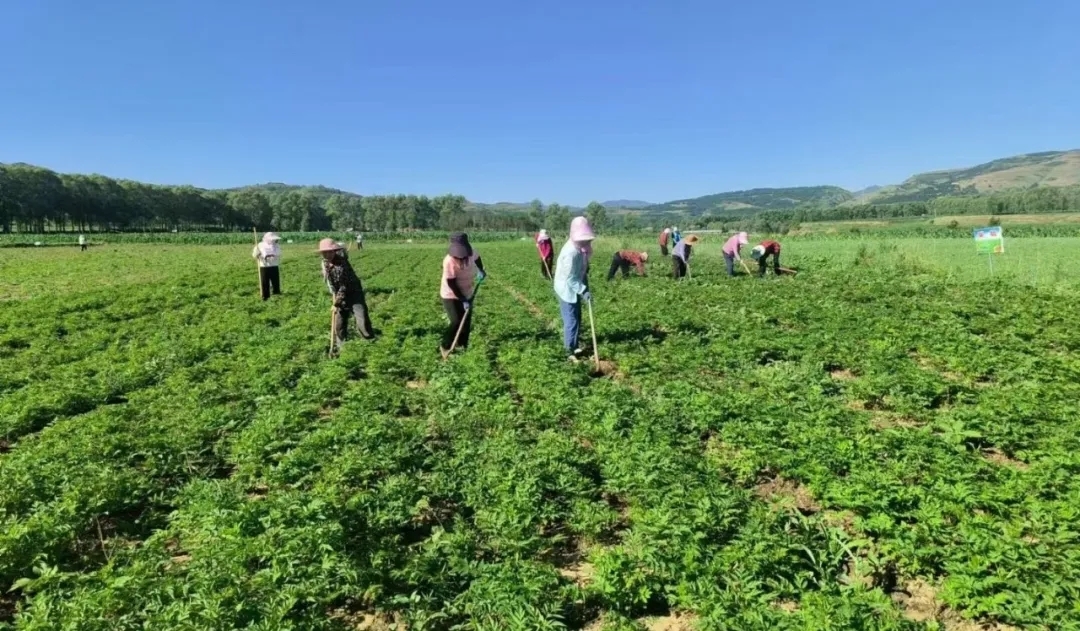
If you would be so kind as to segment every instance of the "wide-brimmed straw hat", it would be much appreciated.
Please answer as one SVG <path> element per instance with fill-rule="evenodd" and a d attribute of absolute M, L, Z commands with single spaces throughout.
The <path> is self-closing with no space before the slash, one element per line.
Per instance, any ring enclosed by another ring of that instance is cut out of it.
<path fill-rule="evenodd" d="M 691 234 L 683 239 L 688 245 L 694 245 L 698 243 L 701 239 L 695 234 Z"/>
<path fill-rule="evenodd" d="M 595 239 L 595 235 L 589 223 L 587 218 L 583 216 L 579 216 L 574 218 L 571 223 L 570 230 L 570 239 L 573 241 L 590 241 Z"/>
<path fill-rule="evenodd" d="M 641 251 L 641 257 L 642 261 L 647 261 L 649 257 L 649 255 L 647 251 L 643 251 L 642 253 Z"/>
<path fill-rule="evenodd" d="M 448 254 L 453 257 L 462 259 L 467 258 L 472 255 L 472 249 L 466 233 L 454 233 L 449 236 L 450 241 L 448 249 Z"/>
<path fill-rule="evenodd" d="M 338 251 L 342 249 L 342 245 L 330 238 L 324 238 L 319 241 L 317 252 L 320 253 Z"/>
<path fill-rule="evenodd" d="M 544 239 L 549 238 L 548 232 L 544 229 L 540 229 L 538 234 L 539 238 Z"/>
<path fill-rule="evenodd" d="M 263 235 L 262 241 L 267 243 L 275 241 L 280 241 L 280 236 L 273 232 L 268 232 Z"/>
<path fill-rule="evenodd" d="M 749 241 L 748 240 L 748 232 L 740 232 L 735 236 L 737 236 L 739 244 L 743 245 L 747 245 Z"/>

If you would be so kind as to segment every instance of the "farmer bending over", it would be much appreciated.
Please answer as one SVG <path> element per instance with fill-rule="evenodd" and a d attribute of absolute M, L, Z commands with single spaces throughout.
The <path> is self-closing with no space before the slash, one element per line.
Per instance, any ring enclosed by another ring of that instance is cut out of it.
<path fill-rule="evenodd" d="M 671 238 L 671 227 L 665 227 L 659 236 L 659 245 L 662 258 L 668 256 L 669 251 L 668 250 L 669 242 Z"/>
<path fill-rule="evenodd" d="M 552 271 L 554 267 L 554 260 L 553 243 L 551 238 L 545 229 L 541 229 L 536 238 L 536 245 L 541 261 L 540 267 L 542 276 L 546 279 L 552 280 Z"/>
<path fill-rule="evenodd" d="M 559 300 L 563 324 L 564 348 L 570 361 L 577 361 L 579 356 L 584 352 L 578 345 L 581 322 L 581 301 L 591 301 L 587 278 L 589 261 L 592 253 L 592 245 L 595 235 L 585 217 L 575 217 L 571 223 L 569 238 L 560 251 L 555 271 L 554 290 Z"/>
<path fill-rule="evenodd" d="M 319 243 L 318 252 L 322 255 L 327 284 L 333 297 L 333 306 L 335 310 L 334 325 L 335 351 L 339 350 L 345 339 L 347 332 L 346 322 L 351 312 L 355 322 L 356 328 L 363 339 L 372 340 L 375 336 L 369 317 L 364 293 L 361 282 L 345 255 L 343 247 L 332 239 L 324 238 Z"/>
<path fill-rule="evenodd" d="M 272 232 L 268 232 L 263 235 L 262 241 L 256 244 L 251 255 L 256 259 L 259 270 L 261 296 L 263 301 L 269 300 L 272 285 L 274 295 L 280 295 L 280 274 L 279 269 L 280 257 L 279 236 Z"/>
<path fill-rule="evenodd" d="M 699 242 L 699 238 L 692 234 L 681 240 L 675 246 L 672 251 L 673 275 L 675 279 L 681 279 L 688 273 L 688 262 L 692 252 L 692 246 Z"/>
<path fill-rule="evenodd" d="M 775 275 L 779 276 L 782 272 L 779 261 L 779 257 L 781 246 L 778 242 L 771 240 L 765 240 L 751 250 L 751 256 L 758 261 L 759 267 L 758 275 L 761 277 L 765 276 L 768 260 L 771 254 L 773 260 L 773 268 Z"/>
<path fill-rule="evenodd" d="M 739 232 L 728 239 L 722 247 L 722 251 L 725 261 L 728 276 L 734 277 L 734 265 L 736 261 L 741 261 L 740 250 L 742 246 L 748 244 L 748 234 L 745 232 Z"/>
<path fill-rule="evenodd" d="M 444 308 L 450 320 L 449 325 L 442 339 L 440 350 L 445 359 L 453 347 L 463 349 L 468 347 L 471 328 L 472 313 L 471 304 L 478 281 L 482 281 L 486 275 L 480 256 L 473 250 L 466 233 L 455 233 L 450 235 L 448 252 L 443 261 L 440 294 Z M 457 345 L 453 345 L 457 336 Z"/>
<path fill-rule="evenodd" d="M 607 278 L 608 282 L 612 280 L 618 270 L 621 270 L 623 278 L 628 278 L 631 265 L 635 267 L 639 275 L 643 277 L 646 275 L 645 264 L 648 258 L 648 253 L 626 250 L 622 250 L 614 254 Z"/>

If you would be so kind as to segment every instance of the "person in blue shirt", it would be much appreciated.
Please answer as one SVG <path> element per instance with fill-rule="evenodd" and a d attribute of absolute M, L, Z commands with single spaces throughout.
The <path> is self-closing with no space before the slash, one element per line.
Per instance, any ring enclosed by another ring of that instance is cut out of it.
<path fill-rule="evenodd" d="M 589 261 L 592 251 L 592 242 L 596 237 L 585 217 L 575 217 L 571 224 L 569 238 L 560 251 L 556 264 L 553 287 L 560 303 L 560 308 L 563 324 L 564 347 L 570 361 L 577 361 L 579 356 L 585 352 L 577 345 L 581 326 L 581 301 L 591 301 L 587 278 Z"/>

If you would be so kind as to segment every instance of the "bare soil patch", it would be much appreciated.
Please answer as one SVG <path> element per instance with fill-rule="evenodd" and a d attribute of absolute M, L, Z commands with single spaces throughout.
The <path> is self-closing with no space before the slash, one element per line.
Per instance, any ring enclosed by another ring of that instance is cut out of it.
<path fill-rule="evenodd" d="M 1010 468 L 1021 471 L 1025 471 L 1029 469 L 1029 465 L 1019 460 L 1012 458 L 997 448 L 992 448 L 987 450 L 983 451 L 983 455 L 986 460 L 996 465 Z"/>
<path fill-rule="evenodd" d="M 640 622 L 650 631 L 693 631 L 696 627 L 697 616 L 687 613 L 674 613 L 666 616 L 641 618 Z"/>
<path fill-rule="evenodd" d="M 839 381 L 849 381 L 858 377 L 851 371 L 845 368 L 835 368 L 829 371 L 830 377 Z"/>
<path fill-rule="evenodd" d="M 755 495 L 773 504 L 792 506 L 804 514 L 812 514 L 820 511 L 821 507 L 816 501 L 808 488 L 797 482 L 785 479 L 781 476 L 756 485 L 754 489 Z"/>
<path fill-rule="evenodd" d="M 410 380 L 405 383 L 407 389 L 422 389 L 428 387 L 428 382 L 423 380 Z"/>
<path fill-rule="evenodd" d="M 895 428 L 903 428 L 907 429 L 918 428 L 925 424 L 916 419 L 898 414 L 882 411 L 875 411 L 870 422 L 873 428 L 880 430 Z"/>
<path fill-rule="evenodd" d="M 938 622 L 948 631 L 1018 631 L 1017 627 L 997 622 L 968 620 L 964 618 L 957 612 L 944 605 L 937 596 L 937 587 L 921 579 L 914 579 L 905 584 L 903 589 L 892 593 L 892 599 L 900 608 L 905 618 L 917 622 Z"/>

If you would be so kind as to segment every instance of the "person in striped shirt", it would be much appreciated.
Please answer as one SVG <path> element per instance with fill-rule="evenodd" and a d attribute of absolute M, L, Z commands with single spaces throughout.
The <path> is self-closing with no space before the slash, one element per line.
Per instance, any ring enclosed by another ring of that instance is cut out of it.
<path fill-rule="evenodd" d="M 643 277 L 646 276 L 645 263 L 648 259 L 648 253 L 628 250 L 622 250 L 614 253 L 608 275 L 607 280 L 610 281 L 615 277 L 617 271 L 621 270 L 623 278 L 628 278 L 630 267 L 634 266 L 638 274 Z"/>

